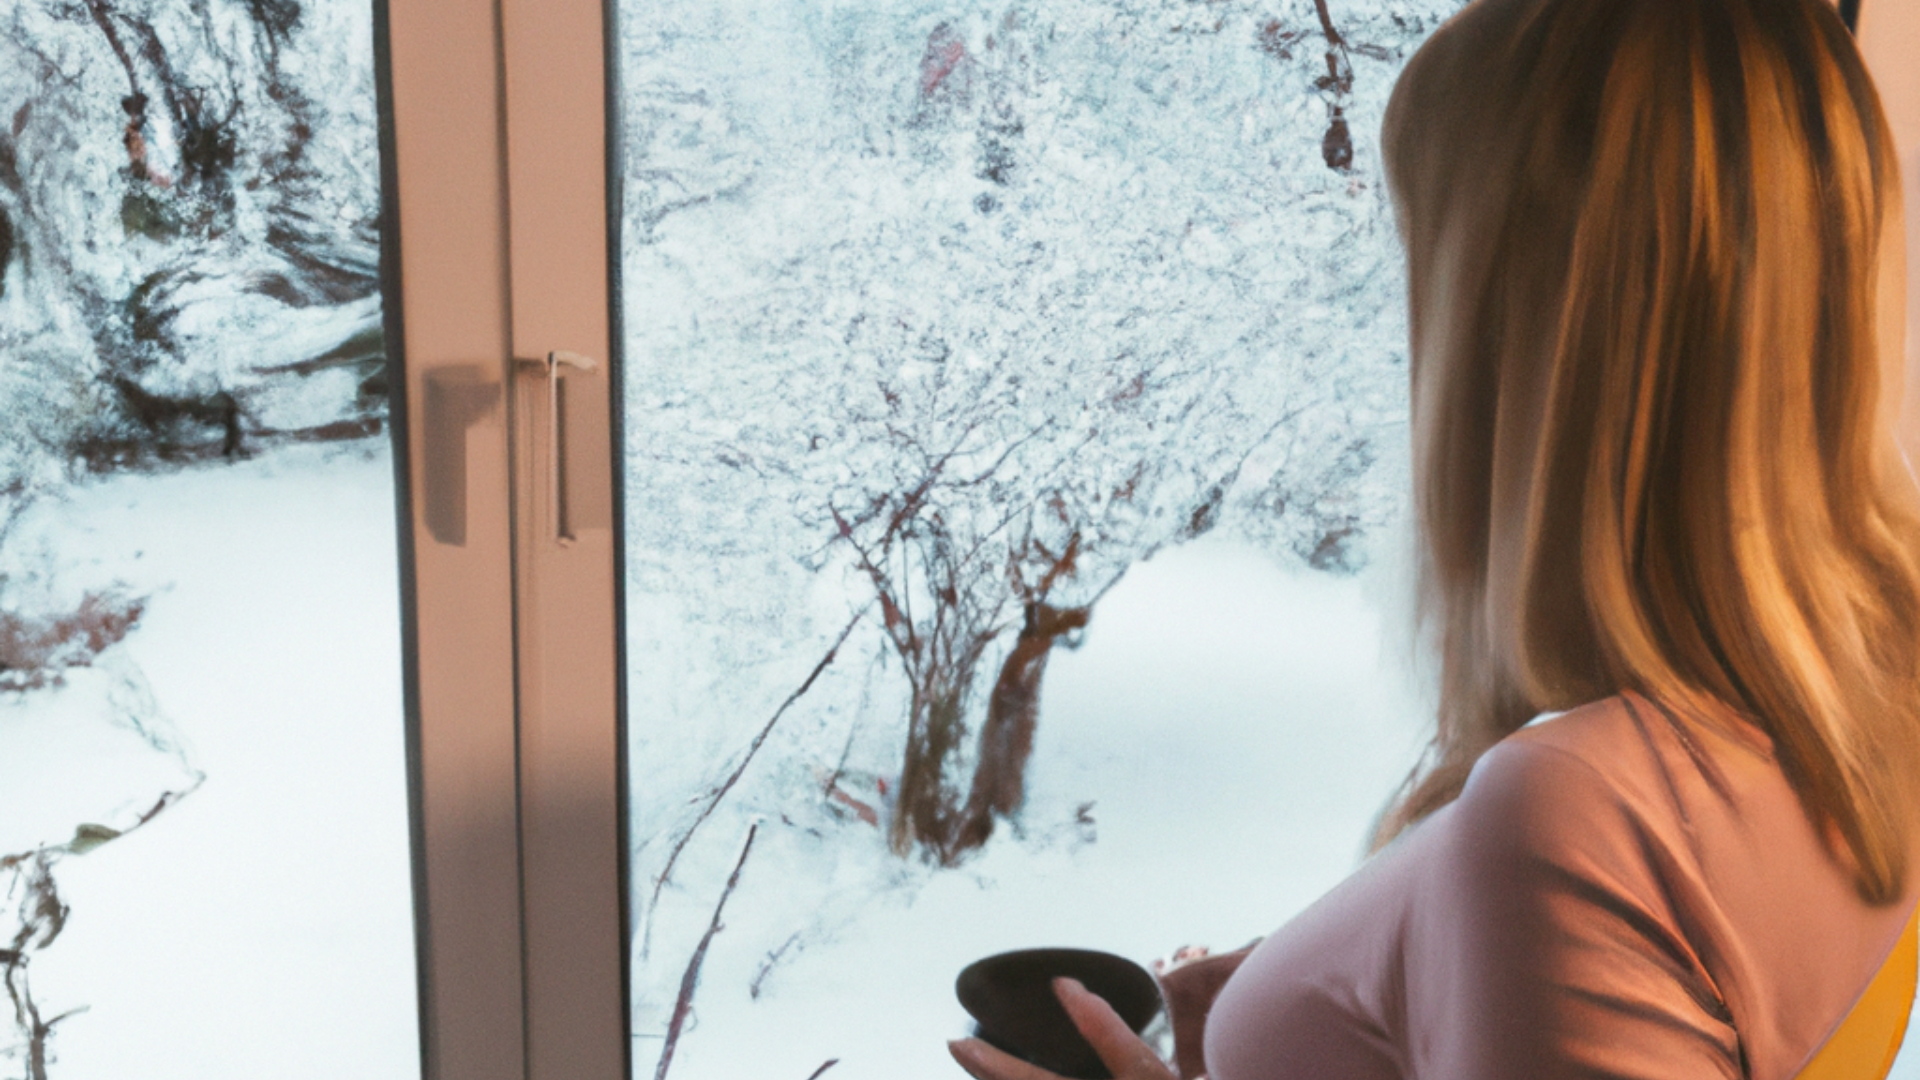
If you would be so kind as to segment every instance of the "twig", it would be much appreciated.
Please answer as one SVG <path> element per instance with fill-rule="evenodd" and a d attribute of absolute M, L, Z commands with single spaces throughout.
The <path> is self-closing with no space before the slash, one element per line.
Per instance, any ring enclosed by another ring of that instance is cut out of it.
<path fill-rule="evenodd" d="M 839 650 L 865 615 L 865 608 L 855 614 L 834 643 L 809 674 L 803 683 L 784 700 L 753 740 L 739 763 L 725 781 L 708 793 L 705 805 L 691 825 L 677 838 L 662 870 L 654 882 L 647 909 L 646 924 L 650 928 L 653 913 L 664 885 L 670 878 L 677 861 L 699 828 L 705 823 L 719 803 L 736 784 L 785 712 L 808 691 L 820 675 L 834 660 Z M 646 955 L 650 941 L 650 930 L 643 941 L 642 956 Z"/>
<path fill-rule="evenodd" d="M 751 999 L 759 999 L 763 983 L 789 949 L 800 940 L 801 933 L 796 931 L 777 949 L 768 953 L 766 958 L 749 987 Z"/>
<path fill-rule="evenodd" d="M 661 1057 L 657 1066 L 654 1080 L 665 1080 L 679 1038 L 691 1009 L 705 955 L 713 938 L 722 928 L 721 918 L 726 903 L 736 888 L 757 832 L 758 823 L 749 828 L 743 849 L 715 908 L 710 924 L 692 955 L 682 980 L 667 1032 Z"/>
<path fill-rule="evenodd" d="M 808 1080 L 816 1080 L 833 1066 L 838 1064 L 840 1059 L 834 1058 L 826 1061 L 811 1074 Z"/>
<path fill-rule="evenodd" d="M 29 950 L 40 951 L 50 946 L 63 930 L 70 911 L 59 895 L 52 868 L 65 856 L 84 850 L 73 847 L 83 836 L 78 830 L 74 841 L 57 845 L 41 845 L 28 851 L 0 855 L 0 871 L 12 874 L 5 895 L 10 902 L 15 888 L 26 889 L 18 914 L 18 927 L 11 941 L 0 947 L 0 979 L 14 1008 L 15 1027 L 23 1039 L 28 1059 L 28 1080 L 46 1080 L 49 1044 L 56 1024 L 87 1010 L 87 1006 L 76 1007 L 45 1020 L 32 993 L 28 974 Z M 166 791 L 124 831 L 106 830 L 93 846 L 119 838 L 146 826 L 167 809 L 198 790 L 206 776 L 197 772 L 194 783 L 181 791 Z"/>
<path fill-rule="evenodd" d="M 1328 7 L 1327 0 L 1315 0 L 1316 11 L 1325 36 L 1329 44 L 1343 49 L 1347 46 L 1344 38 L 1335 26 Z"/>

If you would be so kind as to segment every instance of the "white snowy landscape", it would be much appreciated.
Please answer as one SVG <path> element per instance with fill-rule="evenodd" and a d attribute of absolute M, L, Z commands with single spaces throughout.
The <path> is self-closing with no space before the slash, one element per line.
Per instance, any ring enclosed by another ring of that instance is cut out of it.
<path fill-rule="evenodd" d="M 0 695 L 0 853 L 46 851 L 65 917 L 58 936 L 7 975 L 48 1024 L 44 1074 L 58 1080 L 204 1080 L 254 1077 L 389 1080 L 418 1076 L 419 1066 L 391 461 L 383 439 L 335 447 L 289 447 L 250 461 L 83 482 L 39 502 L 9 536 L 56 552 L 63 575 L 115 583 L 148 599 L 137 628 L 86 666 L 66 670 L 63 685 Z M 0 1076 L 37 1080 L 10 1001 L 0 1005 Z M 25 876 L 0 871 L 1 920 L 29 910 Z M 93 848 L 71 843 L 82 826 L 125 833 Z M 138 820 L 169 792 L 179 797 L 142 826 Z"/>

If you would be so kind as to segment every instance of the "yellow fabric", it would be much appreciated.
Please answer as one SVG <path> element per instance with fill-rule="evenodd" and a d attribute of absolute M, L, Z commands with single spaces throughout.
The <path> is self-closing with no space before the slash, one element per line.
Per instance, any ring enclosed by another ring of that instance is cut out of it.
<path fill-rule="evenodd" d="M 1839 1027 L 1796 1080 L 1885 1080 L 1902 1043 L 1916 991 L 1916 977 L 1920 972 L 1920 909 L 1916 909 L 1888 960 Z"/>

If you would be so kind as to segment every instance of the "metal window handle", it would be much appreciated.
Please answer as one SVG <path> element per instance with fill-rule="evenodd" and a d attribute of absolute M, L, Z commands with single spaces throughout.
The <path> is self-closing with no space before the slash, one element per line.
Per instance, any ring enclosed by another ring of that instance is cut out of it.
<path fill-rule="evenodd" d="M 543 369 L 547 381 L 548 423 L 549 501 L 553 536 L 559 546 L 568 547 L 575 541 L 568 515 L 566 479 L 565 432 L 566 414 L 564 384 L 559 374 L 563 365 L 584 373 L 598 371 L 598 364 L 593 358 L 567 350 L 553 350 L 540 359 L 521 358 L 517 361 L 522 367 Z"/>

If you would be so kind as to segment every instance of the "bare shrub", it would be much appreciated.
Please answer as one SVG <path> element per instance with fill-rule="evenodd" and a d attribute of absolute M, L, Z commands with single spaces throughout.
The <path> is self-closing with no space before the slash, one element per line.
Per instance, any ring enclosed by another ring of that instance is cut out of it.
<path fill-rule="evenodd" d="M 100 652 L 124 639 L 143 614 L 145 601 L 113 591 L 88 592 L 73 611 L 55 615 L 36 615 L 0 610 L 0 690 L 23 691 L 58 683 L 62 669 L 88 666 Z"/>

